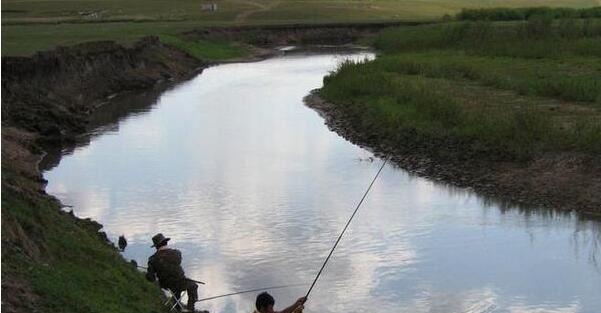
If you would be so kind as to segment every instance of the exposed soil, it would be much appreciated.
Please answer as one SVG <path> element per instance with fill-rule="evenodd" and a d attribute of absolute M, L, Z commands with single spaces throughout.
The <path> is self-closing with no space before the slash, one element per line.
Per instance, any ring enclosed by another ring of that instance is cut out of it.
<path fill-rule="evenodd" d="M 305 98 L 306 105 L 314 109 L 325 119 L 325 123 L 329 128 L 350 141 L 372 151 L 379 156 L 391 156 L 391 160 L 399 166 L 413 173 L 438 181 L 472 189 L 481 194 L 499 201 L 503 207 L 515 205 L 523 208 L 538 207 L 566 210 L 572 210 L 591 215 L 601 215 L 601 156 L 571 153 L 541 155 L 529 161 L 496 161 L 476 155 L 469 155 L 464 152 L 461 142 L 432 140 L 410 131 L 393 140 L 379 135 L 376 129 L 358 123 L 358 117 L 344 111 L 342 107 L 325 102 L 315 91 Z"/>
<path fill-rule="evenodd" d="M 37 54 L 32 57 L 2 57 L 2 181 L 3 199 L 8 194 L 15 195 L 35 205 L 43 200 L 56 204 L 56 210 L 60 210 L 60 202 L 44 193 L 45 182 L 38 168 L 39 162 L 48 150 L 59 150 L 72 148 L 76 142 L 76 138 L 87 131 L 91 114 L 110 104 L 121 93 L 167 87 L 171 83 L 185 79 L 202 70 L 204 64 L 180 51 L 163 45 L 155 37 L 148 37 L 129 47 L 124 47 L 112 42 L 94 42 Z M 26 277 L 17 275 L 19 265 L 4 261 L 15 259 L 6 256 L 19 254 L 36 263 L 46 262 L 53 258 L 47 252 L 45 239 L 29 225 L 22 225 L 13 217 L 12 208 L 2 206 L 2 226 L 2 287 L 3 293 L 2 312 L 32 312 L 39 311 L 38 301 L 40 297 L 33 292 Z M 81 220 L 71 215 L 73 222 L 95 234 L 111 248 L 111 244 L 104 233 L 99 231 L 103 226 L 89 219 Z M 117 114 L 112 118 L 118 118 L 121 114 Z"/>
<path fill-rule="evenodd" d="M 156 37 L 147 37 L 130 48 L 123 47 L 113 42 L 96 42 L 40 53 L 32 57 L 2 57 L 2 126 L 13 126 L 39 135 L 40 139 L 58 142 L 70 142 L 74 136 L 85 132 L 86 119 L 93 112 L 120 92 L 147 89 L 160 82 L 180 80 L 199 70 L 201 63 L 181 52 L 161 44 Z"/>

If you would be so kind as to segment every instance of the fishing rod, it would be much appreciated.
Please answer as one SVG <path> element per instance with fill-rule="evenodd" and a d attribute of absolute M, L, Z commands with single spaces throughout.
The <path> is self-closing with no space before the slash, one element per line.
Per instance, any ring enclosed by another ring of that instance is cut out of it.
<path fill-rule="evenodd" d="M 187 280 L 200 284 L 205 285 L 205 283 L 201 281 L 196 280 L 189 278 L 186 277 L 186 281 Z M 148 268 L 143 266 L 137 265 L 138 264 L 134 265 L 138 268 L 139 268 L 143 269 L 148 270 Z"/>
<path fill-rule="evenodd" d="M 336 241 L 325 260 L 318 273 L 311 285 L 304 298 L 307 299 L 317 281 L 334 251 L 347 229 L 358 210 L 364 201 L 367 195 L 386 164 L 391 157 L 387 157 L 381 166 L 365 192 L 345 226 Z"/>
<path fill-rule="evenodd" d="M 304 286 L 307 284 L 294 284 L 290 285 L 286 285 L 274 286 L 269 287 L 252 289 L 246 290 L 215 296 L 205 298 L 197 300 L 197 302 L 205 301 L 224 297 L 241 294 L 253 292 L 270 290 L 286 288 L 294 287 L 299 286 Z"/>

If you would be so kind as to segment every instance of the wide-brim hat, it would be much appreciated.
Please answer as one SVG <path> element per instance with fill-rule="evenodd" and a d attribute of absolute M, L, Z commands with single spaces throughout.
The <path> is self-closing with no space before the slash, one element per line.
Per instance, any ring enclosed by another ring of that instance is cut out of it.
<path fill-rule="evenodd" d="M 153 245 L 150 247 L 157 247 L 161 245 L 161 244 L 170 240 L 172 238 L 167 238 L 161 233 L 159 233 L 152 237 Z"/>

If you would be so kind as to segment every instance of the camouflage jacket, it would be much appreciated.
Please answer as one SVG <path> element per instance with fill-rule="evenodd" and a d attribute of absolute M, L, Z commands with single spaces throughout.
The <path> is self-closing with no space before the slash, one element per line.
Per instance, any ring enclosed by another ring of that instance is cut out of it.
<path fill-rule="evenodd" d="M 183 270 L 181 266 L 181 261 L 182 259 L 180 251 L 175 249 L 163 249 L 158 251 L 148 259 L 148 270 L 145 277 L 150 281 L 155 281 L 158 276 L 160 287 L 174 291 L 181 291 L 186 289 L 186 278 Z"/>

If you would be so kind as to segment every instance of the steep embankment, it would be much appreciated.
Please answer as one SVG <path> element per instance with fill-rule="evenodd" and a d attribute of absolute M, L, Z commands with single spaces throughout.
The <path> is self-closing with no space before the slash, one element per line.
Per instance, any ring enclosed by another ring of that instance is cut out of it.
<path fill-rule="evenodd" d="M 30 58 L 2 58 L 2 290 L 3 294 L 2 311 L 7 312 L 156 312 L 162 310 L 158 288 L 149 283 L 131 266 L 126 263 L 100 230 L 102 226 L 90 220 L 82 220 L 60 210 L 60 203 L 44 193 L 44 181 L 38 169 L 38 163 L 47 148 L 64 148 L 74 144 L 76 136 L 83 134 L 90 114 L 121 92 L 148 89 L 162 82 L 183 80 L 199 70 L 203 63 L 182 52 L 163 45 L 156 38 L 148 37 L 128 48 L 109 42 L 95 42 L 38 54 Z"/>

